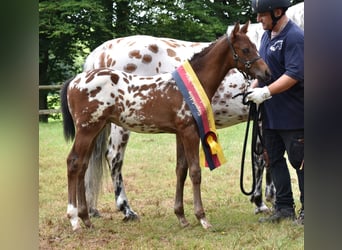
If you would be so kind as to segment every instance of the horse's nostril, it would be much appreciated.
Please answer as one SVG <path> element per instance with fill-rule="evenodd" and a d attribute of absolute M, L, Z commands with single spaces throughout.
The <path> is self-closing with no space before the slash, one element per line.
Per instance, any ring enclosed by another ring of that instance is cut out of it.
<path fill-rule="evenodd" d="M 271 78 L 271 74 L 269 70 L 266 70 L 265 73 L 265 80 L 269 80 Z"/>
<path fill-rule="evenodd" d="M 264 82 L 268 82 L 271 78 L 271 72 L 269 70 L 265 70 L 264 73 L 257 74 L 256 77 L 258 79 Z"/>

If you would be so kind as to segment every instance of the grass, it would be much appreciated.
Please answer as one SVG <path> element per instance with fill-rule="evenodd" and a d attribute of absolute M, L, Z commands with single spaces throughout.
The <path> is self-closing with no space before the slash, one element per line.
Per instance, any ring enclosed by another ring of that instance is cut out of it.
<path fill-rule="evenodd" d="M 64 141 L 61 122 L 51 122 L 47 124 L 39 124 L 39 235 L 40 249 L 292 249 L 304 249 L 304 227 L 295 225 L 289 221 L 285 221 L 279 224 L 258 224 L 258 218 L 265 215 L 254 215 L 254 205 L 250 203 L 249 198 L 241 193 L 239 185 L 241 154 L 245 128 L 245 124 L 241 124 L 228 128 L 219 130 L 220 141 L 228 162 L 219 168 L 212 171 L 208 169 L 202 169 L 202 198 L 208 220 L 213 224 L 213 229 L 206 231 L 200 226 L 193 213 L 193 205 L 191 181 L 187 178 L 184 197 L 185 213 L 191 225 L 187 228 L 181 228 L 173 211 L 173 205 L 176 179 L 175 172 L 175 135 L 166 134 L 154 135 L 132 133 L 126 155 L 123 171 L 123 175 L 127 193 L 131 207 L 140 215 L 140 221 L 126 223 L 122 221 L 123 215 L 115 208 L 112 184 L 108 173 L 105 177 L 98 207 L 103 217 L 92 219 L 95 229 L 84 229 L 79 232 L 72 232 L 70 223 L 66 217 L 67 196 L 66 157 L 72 145 Z M 245 176 L 245 185 L 248 190 L 251 185 L 250 160 L 247 152 Z M 294 196 L 297 202 L 299 195 L 295 172 L 291 169 Z"/>

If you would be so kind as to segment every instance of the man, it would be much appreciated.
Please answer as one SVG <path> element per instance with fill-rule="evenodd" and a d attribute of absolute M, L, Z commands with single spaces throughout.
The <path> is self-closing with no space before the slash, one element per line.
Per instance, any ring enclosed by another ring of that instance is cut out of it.
<path fill-rule="evenodd" d="M 300 193 L 300 201 L 302 205 L 297 218 L 297 222 L 304 225 L 304 31 L 286 16 L 286 11 L 291 4 L 290 0 L 252 0 L 252 7 L 254 12 L 257 13 L 257 21 L 261 23 L 265 31 L 261 39 L 259 53 L 268 65 L 272 73 L 272 77 L 271 81 L 266 83 L 254 81 L 252 91 L 247 98 L 257 104 L 263 103 L 263 132 L 264 144 L 268 154 L 270 167 L 272 176 L 276 189 L 276 200 L 274 213 L 270 216 L 266 218 L 260 218 L 260 222 L 278 222 L 284 219 L 295 219 L 294 202 L 291 184 L 290 174 L 284 154 L 287 153 L 288 159 L 291 164 L 296 170 Z"/>

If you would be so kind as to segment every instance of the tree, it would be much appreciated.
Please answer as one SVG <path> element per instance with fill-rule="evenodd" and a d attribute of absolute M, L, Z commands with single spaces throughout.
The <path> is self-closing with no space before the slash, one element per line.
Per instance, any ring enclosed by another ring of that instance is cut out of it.
<path fill-rule="evenodd" d="M 185 0 L 181 1 L 157 0 L 146 0 L 144 1 L 126 1 L 126 8 L 131 11 L 126 13 L 125 18 L 126 22 L 124 34 L 132 35 L 135 34 L 144 34 L 158 36 L 171 37 L 179 39 L 195 41 L 211 41 L 224 33 L 228 25 L 234 23 L 231 13 L 240 8 L 239 6 L 235 6 L 229 5 L 227 1 L 195 1 Z M 123 28 L 116 31 L 118 35 L 122 36 Z M 121 13 L 117 12 L 117 15 Z"/>
<path fill-rule="evenodd" d="M 47 1 L 41 0 L 39 3 L 39 13 L 40 17 L 39 32 L 39 78 L 40 84 L 56 84 L 67 79 L 72 75 L 79 71 L 79 66 L 75 62 L 79 56 L 84 57 L 86 48 L 93 48 L 101 42 L 112 38 L 112 20 L 109 21 L 104 18 L 112 18 L 113 8 L 109 9 L 102 8 L 105 6 L 113 6 L 107 4 L 112 2 L 107 0 L 87 1 L 78 1 L 74 0 L 64 1 L 51 0 Z M 47 109 L 47 97 L 48 91 L 40 91 L 39 98 L 39 109 Z M 47 122 L 47 116 L 40 116 L 40 121 Z"/>
<path fill-rule="evenodd" d="M 164 37 L 172 37 L 178 39 L 192 41 L 212 41 L 226 32 L 228 26 L 238 21 L 242 23 L 249 19 L 255 22 L 256 15 L 252 13 L 250 0 L 168 0 L 144 0 L 140 1 L 126 0 L 66 0 L 62 1 L 54 0 L 39 0 L 40 25 L 39 38 L 39 76 L 40 84 L 59 84 L 80 71 L 85 57 L 89 52 L 102 43 L 115 37 L 121 37 L 138 34 L 143 34 Z M 47 109 L 47 91 L 40 91 L 39 100 L 39 109 Z M 40 116 L 40 121 L 47 121 L 47 116 Z M 294 0 L 294 2 L 303 2 L 300 0 Z"/>

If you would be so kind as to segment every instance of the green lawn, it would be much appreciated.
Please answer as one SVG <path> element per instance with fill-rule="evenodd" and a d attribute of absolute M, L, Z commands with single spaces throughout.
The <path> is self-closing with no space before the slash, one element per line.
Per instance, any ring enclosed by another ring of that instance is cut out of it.
<path fill-rule="evenodd" d="M 203 229 L 194 216 L 191 181 L 187 178 L 184 197 L 185 212 L 191 225 L 187 228 L 181 228 L 173 211 L 176 178 L 175 173 L 175 136 L 168 134 L 153 135 L 132 133 L 126 153 L 123 171 L 123 176 L 130 205 L 140 215 L 140 221 L 126 223 L 122 221 L 124 215 L 117 211 L 114 202 L 113 187 L 108 173 L 105 177 L 98 207 L 103 217 L 92 219 L 95 229 L 84 229 L 79 232 L 72 232 L 70 223 L 66 216 L 67 200 L 67 183 L 66 160 L 71 144 L 64 141 L 61 122 L 51 122 L 47 124 L 39 124 L 39 240 L 41 249 L 292 249 L 304 249 L 304 227 L 296 225 L 288 221 L 273 225 L 258 223 L 258 219 L 261 215 L 254 215 L 254 205 L 250 203 L 249 198 L 241 193 L 239 184 L 241 155 L 245 129 L 246 124 L 240 124 L 229 128 L 218 130 L 221 144 L 228 162 L 219 168 L 212 171 L 206 168 L 202 168 L 202 198 L 208 220 L 213 225 L 213 229 L 207 231 Z M 245 184 L 248 190 L 251 185 L 250 158 L 246 159 Z M 291 169 L 293 188 L 296 202 L 298 202 L 299 196 L 295 172 Z"/>

